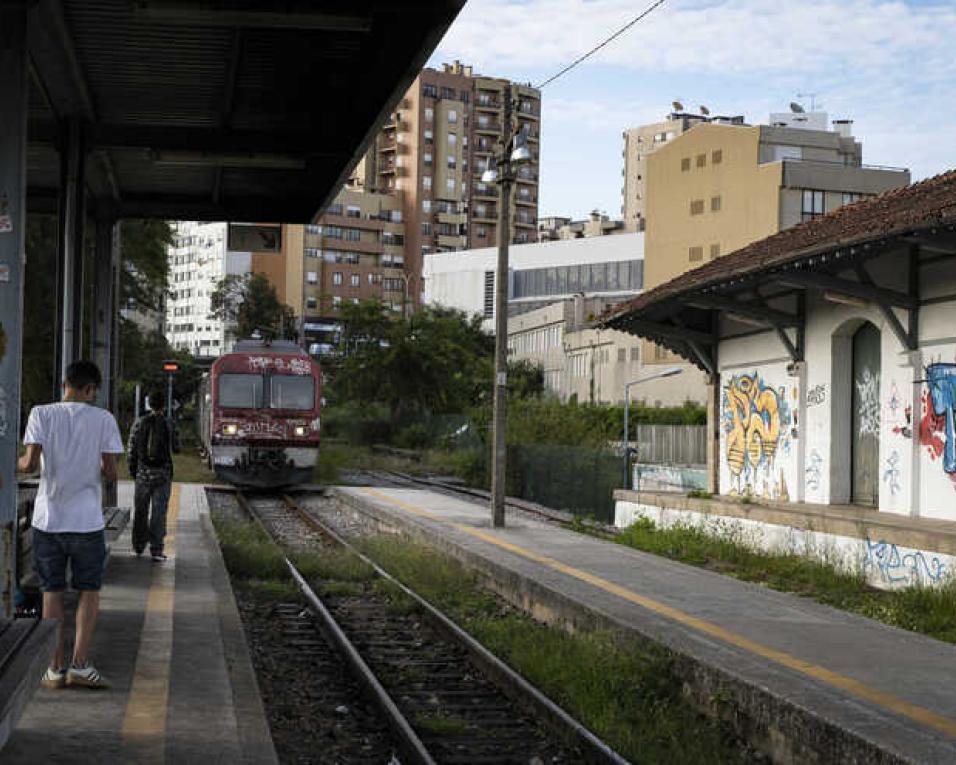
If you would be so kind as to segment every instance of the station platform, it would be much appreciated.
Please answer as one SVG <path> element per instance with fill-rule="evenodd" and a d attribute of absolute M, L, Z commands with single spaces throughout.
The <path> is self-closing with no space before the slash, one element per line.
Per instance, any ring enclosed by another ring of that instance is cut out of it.
<path fill-rule="evenodd" d="M 37 763 L 273 763 L 277 761 L 233 595 L 211 523 L 203 487 L 192 484 L 174 484 L 168 515 L 167 562 L 155 564 L 147 554 L 139 558 L 132 553 L 129 527 L 113 542 L 101 597 L 101 609 L 91 650 L 91 660 L 112 685 L 109 690 L 37 689 L 0 755 L 3 765 L 33 765 Z M 132 506 L 132 482 L 119 483 L 119 505 Z"/>
<path fill-rule="evenodd" d="M 491 528 L 489 507 L 426 490 L 340 486 L 334 493 L 353 511 L 375 518 L 378 524 L 437 545 L 479 570 L 499 593 L 543 619 L 578 628 L 613 628 L 671 650 L 676 668 L 698 700 L 719 699 L 729 705 L 731 717 L 741 713 L 776 761 L 956 763 L 956 646 L 894 628 L 813 602 L 520 516 L 509 516 L 503 529 Z"/>

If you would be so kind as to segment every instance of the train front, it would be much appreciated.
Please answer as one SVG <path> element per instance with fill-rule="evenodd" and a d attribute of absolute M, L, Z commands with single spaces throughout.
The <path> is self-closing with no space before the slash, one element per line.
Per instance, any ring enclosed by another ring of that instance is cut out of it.
<path fill-rule="evenodd" d="M 296 347 L 294 352 L 281 353 L 264 348 L 260 351 L 227 354 L 214 363 L 211 372 L 210 441 L 212 466 L 218 478 L 236 485 L 251 488 L 271 489 L 311 481 L 318 457 L 320 436 L 320 372 L 318 364 Z"/>

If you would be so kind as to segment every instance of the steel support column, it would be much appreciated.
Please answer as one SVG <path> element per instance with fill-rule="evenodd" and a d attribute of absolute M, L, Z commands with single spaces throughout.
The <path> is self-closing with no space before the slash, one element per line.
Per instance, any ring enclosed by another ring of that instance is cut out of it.
<path fill-rule="evenodd" d="M 81 122 L 74 117 L 62 122 L 60 148 L 61 176 L 58 207 L 57 266 L 57 292 L 60 302 L 56 337 L 56 365 L 54 377 L 54 398 L 59 399 L 66 369 L 70 363 L 80 357 L 82 346 L 83 246 L 85 215 L 85 201 L 84 184 L 85 157 Z"/>
<path fill-rule="evenodd" d="M 0 615 L 12 616 L 17 554 L 17 486 L 15 470 L 18 449 L 21 396 L 22 334 L 26 209 L 26 147 L 28 110 L 27 1 L 4 0 L 0 5 Z"/>
<path fill-rule="evenodd" d="M 91 332 L 92 359 L 101 371 L 103 382 L 97 398 L 97 405 L 108 409 L 114 384 L 112 358 L 113 349 L 112 345 L 114 330 L 114 314 L 117 309 L 117 298 L 114 292 L 118 254 L 117 240 L 118 224 L 111 218 L 98 218 L 96 222 L 96 232 L 94 264 L 94 299 Z"/>

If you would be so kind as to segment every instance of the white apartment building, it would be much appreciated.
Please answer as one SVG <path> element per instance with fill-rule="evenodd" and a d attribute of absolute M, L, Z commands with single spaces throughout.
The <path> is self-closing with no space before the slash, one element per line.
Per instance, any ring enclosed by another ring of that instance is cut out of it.
<path fill-rule="evenodd" d="M 224 322 L 210 318 L 210 298 L 218 283 L 225 275 L 247 273 L 250 268 L 250 253 L 235 253 L 227 251 L 227 224 L 223 222 L 203 222 L 181 221 L 173 224 L 174 241 L 168 252 L 169 264 L 169 294 L 166 304 L 165 333 L 170 344 L 177 349 L 187 351 L 197 356 L 217 356 L 227 351 L 227 328 Z"/>

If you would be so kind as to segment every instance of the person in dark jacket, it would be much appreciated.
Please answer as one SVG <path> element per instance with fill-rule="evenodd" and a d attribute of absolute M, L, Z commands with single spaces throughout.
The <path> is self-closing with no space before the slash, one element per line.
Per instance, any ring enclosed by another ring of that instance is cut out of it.
<path fill-rule="evenodd" d="M 149 412 L 136 420 L 130 432 L 127 455 L 129 471 L 135 482 L 132 545 L 136 556 L 141 555 L 148 543 L 152 559 L 157 562 L 165 561 L 164 544 L 166 533 L 166 516 L 170 496 L 173 473 L 172 453 L 179 453 L 178 437 L 172 422 L 164 415 L 165 395 L 161 390 L 154 390 L 148 397 Z"/>

